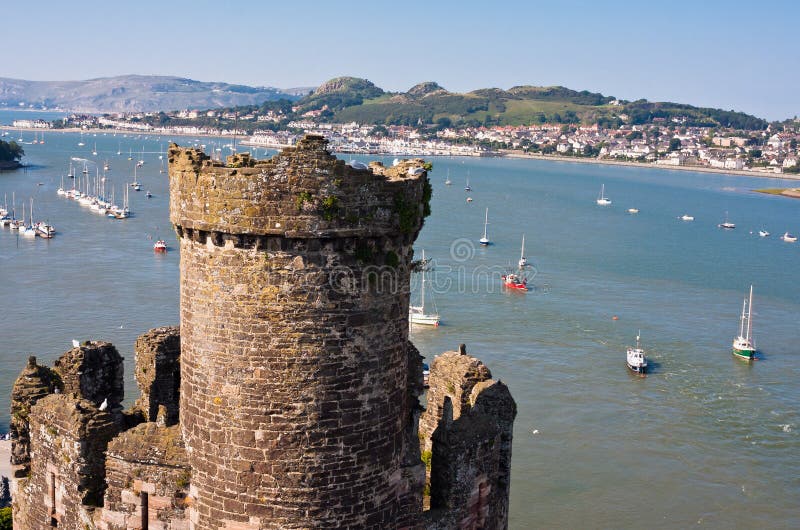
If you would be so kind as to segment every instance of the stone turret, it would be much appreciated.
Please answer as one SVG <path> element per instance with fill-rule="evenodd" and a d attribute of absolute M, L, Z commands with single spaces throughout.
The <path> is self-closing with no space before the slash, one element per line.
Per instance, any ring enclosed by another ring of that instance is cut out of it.
<path fill-rule="evenodd" d="M 11 412 L 10 431 L 12 442 L 11 463 L 14 469 L 14 475 L 20 477 L 28 475 L 30 468 L 30 450 L 29 417 L 31 409 L 39 400 L 53 393 L 61 387 L 60 377 L 48 367 L 38 365 L 35 356 L 30 356 L 27 365 L 15 382 L 11 394 Z"/>
<path fill-rule="evenodd" d="M 196 528 L 390 528 L 404 520 L 406 505 L 421 506 L 421 493 L 412 491 L 422 463 L 407 457 L 419 451 L 409 443 L 415 430 L 415 390 L 409 386 L 408 291 L 413 242 L 427 213 L 430 188 L 422 161 L 407 161 L 391 168 L 349 166 L 328 153 L 324 138 L 309 136 L 271 159 L 236 168 L 215 165 L 200 151 L 170 147 L 171 218 L 181 243 L 181 426 L 193 471 L 190 519 Z"/>

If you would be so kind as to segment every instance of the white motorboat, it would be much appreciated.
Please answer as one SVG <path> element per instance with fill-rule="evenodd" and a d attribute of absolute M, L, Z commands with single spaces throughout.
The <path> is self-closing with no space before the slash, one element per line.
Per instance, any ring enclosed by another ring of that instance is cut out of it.
<path fill-rule="evenodd" d="M 629 369 L 637 373 L 643 374 L 646 373 L 648 365 L 644 351 L 641 347 L 640 340 L 640 330 L 636 337 L 636 346 L 627 348 L 626 362 Z"/>
<path fill-rule="evenodd" d="M 770 236 L 770 232 L 764 229 L 760 229 L 762 230 L 759 230 L 759 236 L 762 237 L 766 237 Z"/>
<path fill-rule="evenodd" d="M 798 239 L 797 237 L 792 235 L 788 232 L 784 232 L 786 233 L 781 237 L 781 241 L 793 243 L 797 241 Z"/>
<path fill-rule="evenodd" d="M 683 221 L 693 221 L 696 219 L 692 216 L 687 214 L 685 214 L 679 218 Z"/>
<path fill-rule="evenodd" d="M 725 219 L 722 223 L 718 224 L 718 227 L 721 228 L 731 230 L 729 229 L 733 229 L 737 226 L 732 222 L 730 222 L 728 216 L 728 212 L 726 211 Z"/>

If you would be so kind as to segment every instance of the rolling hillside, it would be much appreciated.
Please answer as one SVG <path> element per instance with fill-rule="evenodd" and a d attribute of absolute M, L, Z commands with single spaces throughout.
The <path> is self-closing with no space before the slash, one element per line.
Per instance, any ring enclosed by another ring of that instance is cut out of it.
<path fill-rule="evenodd" d="M 404 93 L 385 92 L 367 80 L 355 78 L 336 78 L 326 83 L 310 95 L 296 102 L 302 112 L 325 109 L 321 116 L 325 121 L 370 123 L 377 125 L 405 125 L 430 124 L 463 126 L 524 125 L 546 123 L 580 123 L 588 125 L 598 123 L 603 126 L 618 126 L 624 123 L 641 124 L 657 121 L 700 126 L 720 126 L 747 129 L 764 129 L 768 125 L 765 120 L 742 113 L 667 102 L 651 102 L 644 100 L 629 102 L 587 91 L 577 91 L 558 86 L 552 87 L 520 86 L 505 90 L 493 88 L 478 90 L 463 94 L 450 92 L 433 82 L 420 83 Z"/>
<path fill-rule="evenodd" d="M 208 108 L 255 104 L 282 98 L 296 100 L 303 94 L 307 94 L 311 89 L 303 88 L 285 90 L 269 87 L 253 87 L 214 82 L 203 82 L 177 77 L 128 75 L 80 81 L 30 81 L 0 78 L 0 107 L 16 108 L 20 105 L 63 109 L 78 112 L 130 112 Z"/>

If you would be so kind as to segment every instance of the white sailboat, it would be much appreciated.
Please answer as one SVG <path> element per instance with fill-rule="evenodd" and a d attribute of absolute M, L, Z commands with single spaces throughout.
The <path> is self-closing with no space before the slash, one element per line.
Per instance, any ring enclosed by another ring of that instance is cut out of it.
<path fill-rule="evenodd" d="M 31 197 L 30 214 L 30 220 L 27 226 L 24 225 L 25 212 L 24 209 L 24 202 L 23 205 L 23 226 L 19 230 L 21 235 L 25 237 L 34 238 L 36 237 L 36 230 L 33 224 L 33 214 L 32 216 L 33 208 L 33 200 Z"/>
<path fill-rule="evenodd" d="M 409 320 L 411 324 L 419 324 L 424 325 L 439 326 L 440 322 L 440 318 L 435 306 L 435 302 L 431 299 L 434 306 L 434 313 L 426 313 L 425 308 L 425 291 L 426 279 L 425 274 L 427 267 L 424 250 L 422 250 L 421 273 L 420 306 L 409 305 Z"/>
<path fill-rule="evenodd" d="M 524 233 L 522 237 L 521 256 L 518 263 L 519 269 L 523 269 L 527 267 L 528 263 L 527 259 L 524 254 L 524 246 L 525 238 Z"/>
<path fill-rule="evenodd" d="M 719 228 L 728 229 L 735 229 L 736 226 L 735 223 L 729 221 L 728 214 L 727 210 L 725 216 L 725 221 L 719 224 L 718 225 Z"/>
<path fill-rule="evenodd" d="M 134 178 L 133 182 L 131 182 L 130 186 L 136 191 L 141 191 L 141 186 L 139 182 L 138 184 L 137 174 L 137 170 L 138 164 L 134 169 Z"/>
<path fill-rule="evenodd" d="M 751 284 L 749 298 L 744 298 L 743 305 L 742 314 L 740 318 L 740 329 L 739 334 L 734 340 L 732 346 L 732 353 L 736 356 L 744 359 L 751 360 L 755 357 L 756 350 L 752 334 L 752 314 L 753 288 Z"/>
<path fill-rule="evenodd" d="M 604 184 L 602 184 L 601 187 L 601 191 L 599 196 L 597 200 L 596 201 L 597 204 L 603 206 L 611 205 L 611 200 L 604 196 Z"/>
<path fill-rule="evenodd" d="M 487 246 L 491 244 L 490 240 L 489 240 L 487 235 L 488 217 L 488 208 L 486 208 L 485 219 L 484 229 L 484 233 L 482 238 L 480 238 L 479 243 L 484 246 Z"/>
<path fill-rule="evenodd" d="M 445 185 L 450 186 L 452 183 L 450 179 L 450 171 L 448 168 L 447 177 L 445 181 Z"/>

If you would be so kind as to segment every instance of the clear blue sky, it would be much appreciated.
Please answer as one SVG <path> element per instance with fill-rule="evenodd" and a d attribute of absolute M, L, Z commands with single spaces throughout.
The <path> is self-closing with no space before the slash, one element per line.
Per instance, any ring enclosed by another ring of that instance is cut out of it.
<path fill-rule="evenodd" d="M 515 85 L 558 85 L 600 92 L 622 98 L 673 101 L 738 110 L 775 120 L 800 115 L 800 3 L 793 0 L 749 2 L 735 0 L 607 1 L 574 0 L 524 1 L 313 1 L 286 2 L 185 0 L 89 1 L 40 0 L 36 2 L 3 2 L 1 40 L 4 52 L 0 76 L 36 80 L 84 79 L 133 73 L 183 76 L 199 80 L 282 87 L 313 86 L 340 75 L 364 76 L 386 90 L 406 90 L 418 82 L 432 80 L 454 92 L 489 87 L 508 88 Z"/>

